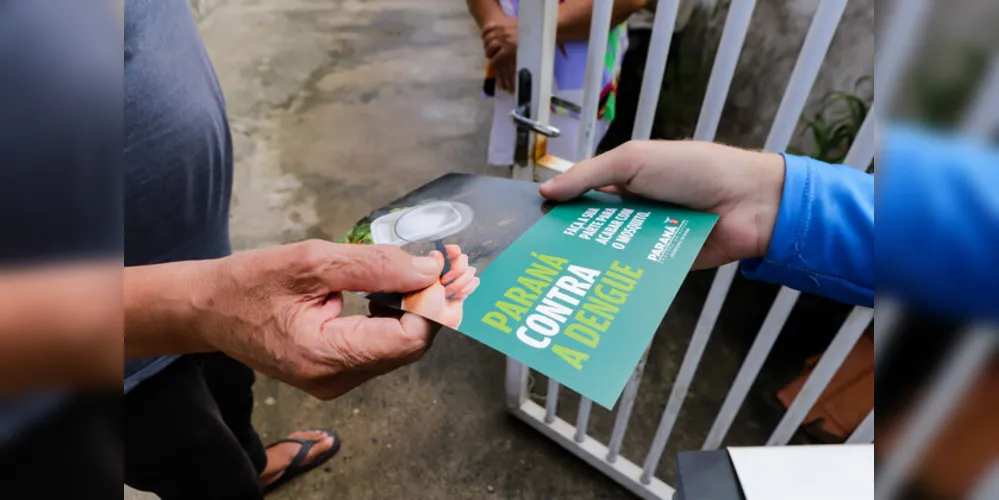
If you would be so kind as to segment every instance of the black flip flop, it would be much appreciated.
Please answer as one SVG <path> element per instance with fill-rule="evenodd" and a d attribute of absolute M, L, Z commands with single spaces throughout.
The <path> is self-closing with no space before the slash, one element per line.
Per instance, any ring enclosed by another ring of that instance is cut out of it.
<path fill-rule="evenodd" d="M 334 442 L 330 449 L 319 455 L 307 465 L 303 463 L 306 459 L 311 448 L 320 441 L 316 440 L 299 438 L 287 438 L 276 441 L 267 446 L 268 449 L 282 443 L 296 443 L 302 446 L 278 479 L 264 488 L 264 494 L 268 494 L 297 477 L 314 469 L 328 461 L 338 452 L 340 445 L 340 440 L 336 433 L 328 429 L 315 429 L 310 432 L 319 432 L 334 438 Z"/>

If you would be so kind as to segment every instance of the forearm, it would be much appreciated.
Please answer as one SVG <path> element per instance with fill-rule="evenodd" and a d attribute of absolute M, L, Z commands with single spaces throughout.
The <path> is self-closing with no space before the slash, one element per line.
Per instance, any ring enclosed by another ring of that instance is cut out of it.
<path fill-rule="evenodd" d="M 199 299 L 204 296 L 202 292 L 210 286 L 215 261 L 189 261 L 164 264 L 126 268 L 124 272 L 124 321 L 125 357 L 130 359 L 172 354 L 186 354 L 214 350 L 200 336 L 194 321 Z"/>
<path fill-rule="evenodd" d="M 502 17 L 506 17 L 497 0 L 466 0 L 467 7 L 480 29 L 481 30 L 485 25 Z"/>
<path fill-rule="evenodd" d="M 122 381 L 122 361 L 121 270 L 120 263 L 114 262 L 0 272 L 0 395 L 54 387 L 84 387 L 111 386 Z"/>
<path fill-rule="evenodd" d="M 572 0 L 559 5 L 556 39 L 558 43 L 576 41 L 585 41 L 589 39 L 593 4 L 593 0 Z M 615 0 L 613 4 L 610 27 L 616 26 L 624 21 L 633 13 L 645 6 L 647 0 Z"/>
<path fill-rule="evenodd" d="M 818 294 L 843 302 L 871 307 L 874 299 L 874 176 L 840 165 L 831 165 L 808 158 L 786 155 L 785 177 L 779 209 L 765 258 L 743 261 L 743 271 L 748 277 L 781 284 L 801 291 Z"/>
<path fill-rule="evenodd" d="M 877 163 L 879 180 L 877 207 L 881 220 L 875 254 L 879 290 L 894 294 L 916 308 L 949 316 L 999 319 L 999 267 L 996 263 L 999 245 L 999 149 L 987 143 L 911 127 L 892 127 L 885 131 Z"/>

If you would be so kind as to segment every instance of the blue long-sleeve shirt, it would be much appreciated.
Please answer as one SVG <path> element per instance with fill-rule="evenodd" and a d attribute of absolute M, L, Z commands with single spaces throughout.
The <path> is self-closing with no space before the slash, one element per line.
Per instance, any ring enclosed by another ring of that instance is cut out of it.
<path fill-rule="evenodd" d="M 874 176 L 847 167 L 822 163 L 808 158 L 785 155 L 786 171 L 782 202 L 766 258 L 743 261 L 743 271 L 748 277 L 781 284 L 852 304 L 873 306 L 876 278 L 879 291 L 889 292 L 918 308 L 952 316 L 999 317 L 999 151 L 982 142 L 934 134 L 913 128 L 899 127 L 884 135 L 878 162 L 878 195 L 875 203 Z M 875 244 L 874 221 L 875 205 L 881 217 L 879 236 Z"/>

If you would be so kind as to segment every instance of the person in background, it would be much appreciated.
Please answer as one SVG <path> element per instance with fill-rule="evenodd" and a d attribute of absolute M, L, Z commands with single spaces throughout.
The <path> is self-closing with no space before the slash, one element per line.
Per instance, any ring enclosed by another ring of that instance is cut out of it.
<path fill-rule="evenodd" d="M 481 30 L 484 54 L 488 63 L 483 89 L 486 96 L 494 99 L 494 112 L 487 158 L 488 164 L 496 166 L 509 166 L 513 164 L 516 130 L 509 113 L 515 108 L 518 1 L 514 0 L 467 0 L 469 10 Z M 593 0 L 564 0 L 559 3 L 552 95 L 575 104 L 582 102 L 585 79 L 590 22 L 593 5 Z M 615 117 L 617 90 L 617 80 L 628 44 L 627 28 L 623 21 L 646 4 L 646 0 L 616 0 L 613 7 L 612 20 L 603 74 L 594 149 Z M 550 123 L 561 131 L 561 136 L 548 140 L 547 153 L 572 161 L 576 161 L 576 145 L 578 133 L 578 115 L 573 111 L 554 106 Z"/>

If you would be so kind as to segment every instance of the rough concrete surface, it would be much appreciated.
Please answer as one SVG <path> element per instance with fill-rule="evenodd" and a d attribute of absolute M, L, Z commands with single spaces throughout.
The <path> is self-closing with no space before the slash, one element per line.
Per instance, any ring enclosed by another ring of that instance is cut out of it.
<path fill-rule="evenodd" d="M 462 2 L 451 0 L 226 0 L 201 21 L 202 33 L 227 98 L 237 156 L 231 234 L 237 250 L 302 240 L 308 237 L 335 239 L 369 211 L 447 172 L 487 173 L 485 154 L 491 108 L 481 98 L 482 52 L 477 30 Z M 504 361 L 501 355 L 469 339 L 445 330 L 423 360 L 371 382 L 332 402 L 323 402 L 262 376 L 257 384 L 254 422 L 266 442 L 298 429 L 333 427 L 343 438 L 343 448 L 331 462 L 272 496 L 276 499 L 475 498 L 627 498 L 631 494 L 504 411 Z M 658 469 L 658 475 L 672 482 L 673 457 L 679 449 L 698 449 L 765 312 L 755 301 L 771 299 L 776 290 L 738 280 Z M 710 273 L 695 273 L 688 279 L 655 340 L 622 455 L 640 464 L 650 443 L 711 279 Z M 764 401 L 778 378 L 766 371 L 744 407 L 729 440 L 731 444 L 762 444 L 779 416 Z M 606 443 L 614 415 L 595 406 L 590 428 L 592 435 Z M 574 422 L 579 396 L 562 393 L 559 416 Z M 348 312 L 363 312 L 364 303 L 351 299 Z M 538 375 L 533 387 L 538 394 L 546 382 Z M 775 373 L 793 369 L 777 366 Z"/>

